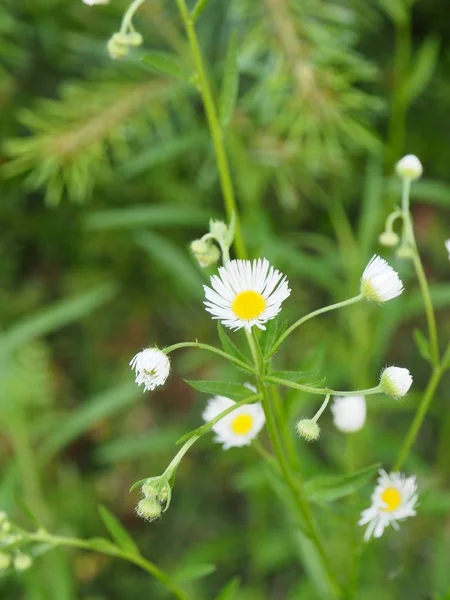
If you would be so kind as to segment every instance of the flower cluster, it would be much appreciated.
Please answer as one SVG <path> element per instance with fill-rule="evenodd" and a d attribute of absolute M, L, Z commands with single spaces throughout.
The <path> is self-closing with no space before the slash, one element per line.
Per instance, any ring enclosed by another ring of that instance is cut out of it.
<path fill-rule="evenodd" d="M 20 534 L 12 532 L 12 525 L 6 513 L 2 511 L 0 514 L 0 572 L 8 569 L 12 567 L 17 571 L 23 571 L 29 568 L 33 563 L 31 556 L 21 551 L 17 546 L 22 541 L 22 537 Z"/>

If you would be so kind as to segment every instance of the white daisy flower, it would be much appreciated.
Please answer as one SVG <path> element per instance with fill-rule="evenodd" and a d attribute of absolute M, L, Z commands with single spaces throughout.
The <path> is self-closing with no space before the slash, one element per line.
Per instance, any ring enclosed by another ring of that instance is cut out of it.
<path fill-rule="evenodd" d="M 215 424 L 213 425 L 212 429 L 216 435 L 214 441 L 223 444 L 223 449 L 226 450 L 232 447 L 241 447 L 250 445 L 251 441 L 256 437 L 263 427 L 265 423 L 265 416 L 260 402 L 251 404 L 244 404 L 228 414 Z M 205 422 L 209 422 L 225 410 L 237 403 L 230 399 L 222 396 L 216 396 L 208 401 L 208 403 L 202 415 Z"/>
<path fill-rule="evenodd" d="M 361 280 L 361 294 L 368 300 L 375 303 L 383 303 L 400 295 L 404 290 L 402 282 L 397 273 L 385 260 L 375 254 L 368 264 L 363 273 Z"/>
<path fill-rule="evenodd" d="M 449 255 L 449 260 L 450 258 L 450 239 L 449 239 L 445 241 L 445 246 L 447 251 Z"/>
<path fill-rule="evenodd" d="M 391 525 L 398 530 L 398 525 L 397 521 L 416 515 L 415 507 L 418 499 L 416 478 L 413 476 L 406 478 L 403 474 L 395 472 L 388 474 L 384 470 L 380 470 L 379 473 L 378 483 L 372 495 L 372 503 L 370 507 L 362 512 L 358 525 L 368 525 L 364 537 L 367 542 L 372 537 L 379 538 L 383 534 L 385 527 Z"/>
<path fill-rule="evenodd" d="M 420 178 L 423 172 L 423 168 L 421 163 L 417 156 L 413 155 L 406 155 L 397 163 L 396 167 L 396 171 L 399 176 L 405 179 L 408 179 L 412 181 Z"/>
<path fill-rule="evenodd" d="M 337 429 L 345 433 L 351 433 L 359 431 L 364 425 L 366 418 L 366 402 L 364 396 L 348 396 L 342 397 L 336 396 L 334 399 L 331 409 L 333 416 L 333 422 Z"/>
<path fill-rule="evenodd" d="M 205 304 L 206 310 L 212 314 L 214 319 L 219 319 L 222 324 L 234 330 L 245 328 L 249 331 L 254 324 L 261 329 L 265 329 L 263 324 L 272 319 L 280 312 L 282 302 L 291 294 L 286 277 L 281 273 L 273 268 L 266 259 L 259 259 L 252 262 L 247 260 L 232 260 L 226 263 L 223 267 L 219 267 L 219 275 L 211 277 L 211 287 L 204 286 L 206 298 Z"/>
<path fill-rule="evenodd" d="M 153 391 L 156 387 L 164 384 L 170 372 L 170 362 L 168 356 L 162 351 L 157 348 L 147 348 L 135 355 L 129 364 L 135 372 L 135 380 L 138 385 L 144 384 L 144 390 Z"/>
<path fill-rule="evenodd" d="M 412 384 L 413 379 L 408 369 L 392 366 L 386 368 L 381 372 L 380 379 L 380 387 L 382 392 L 397 399 L 406 395 Z"/>

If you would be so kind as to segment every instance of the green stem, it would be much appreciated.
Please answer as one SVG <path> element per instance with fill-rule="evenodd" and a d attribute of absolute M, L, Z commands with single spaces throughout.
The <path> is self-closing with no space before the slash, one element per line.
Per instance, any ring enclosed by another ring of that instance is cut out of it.
<path fill-rule="evenodd" d="M 281 385 L 309 393 L 321 395 L 328 395 L 328 394 L 340 396 L 358 396 L 363 395 L 365 396 L 380 393 L 382 393 L 379 385 L 368 389 L 352 391 L 347 391 L 335 390 L 328 388 L 317 388 L 310 386 L 293 382 L 288 380 L 268 375 L 262 376 L 265 381 Z"/>
<path fill-rule="evenodd" d="M 132 26 L 131 22 L 134 15 L 139 8 L 146 0 L 134 0 L 129 7 L 125 13 L 123 17 L 120 29 L 120 33 L 127 33 L 127 30 L 131 28 Z"/>
<path fill-rule="evenodd" d="M 117 557 L 134 564 L 146 571 L 166 586 L 178 600 L 190 600 L 180 587 L 173 583 L 168 574 L 163 571 L 153 563 L 138 554 L 131 554 L 111 545 L 111 551 L 106 546 L 100 550 L 97 546 L 91 547 L 91 541 L 61 536 L 55 536 L 45 532 L 39 531 L 35 533 L 20 532 L 32 542 L 46 543 L 55 546 L 68 546 L 101 553 L 107 555 Z"/>
<path fill-rule="evenodd" d="M 208 351 L 218 355 L 232 362 L 247 371 L 254 374 L 256 372 L 253 367 L 221 350 L 209 345 L 197 342 L 182 342 L 170 346 L 163 349 L 164 353 L 168 354 L 174 351 L 182 348 L 193 347 Z"/>
<path fill-rule="evenodd" d="M 330 398 L 330 394 L 328 394 L 325 399 L 321 406 L 317 412 L 312 419 L 316 424 L 318 420 L 325 410 L 329 402 Z"/>
<path fill-rule="evenodd" d="M 231 220 L 235 215 L 235 235 L 234 242 L 236 253 L 239 258 L 246 258 L 247 254 L 242 234 L 235 196 L 227 157 L 224 146 L 222 131 L 219 121 L 216 107 L 204 65 L 201 51 L 194 24 L 194 19 L 189 12 L 185 0 L 176 0 L 186 31 L 197 75 L 201 95 L 215 151 L 221 186 L 228 220 Z"/>
<path fill-rule="evenodd" d="M 363 299 L 363 295 L 360 294 L 352 298 L 327 306 L 312 312 L 308 314 L 301 318 L 290 326 L 285 332 L 277 341 L 272 348 L 268 357 L 272 356 L 276 352 L 279 347 L 284 341 L 293 331 L 304 323 L 312 318 L 324 313 L 357 303 Z"/>
<path fill-rule="evenodd" d="M 416 413 L 405 440 L 401 448 L 394 466 L 392 470 L 397 471 L 401 469 L 416 439 L 421 426 L 443 374 L 442 366 L 439 366 L 434 368 L 430 379 Z"/>

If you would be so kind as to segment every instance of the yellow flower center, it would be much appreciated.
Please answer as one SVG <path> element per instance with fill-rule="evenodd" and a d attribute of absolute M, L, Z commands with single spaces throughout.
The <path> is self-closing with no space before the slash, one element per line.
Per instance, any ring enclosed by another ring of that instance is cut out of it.
<path fill-rule="evenodd" d="M 258 292 L 251 290 L 247 290 L 237 294 L 232 304 L 232 310 L 237 317 L 246 320 L 250 320 L 256 318 L 261 315 L 265 308 L 266 304 L 265 299 Z"/>
<path fill-rule="evenodd" d="M 387 512 L 391 512 L 395 510 L 400 506 L 402 499 L 400 492 L 396 488 L 388 487 L 383 492 L 381 495 L 381 499 L 386 505 L 386 507 L 382 509 Z"/>
<path fill-rule="evenodd" d="M 234 434 L 239 435 L 245 435 L 249 433 L 253 425 L 253 416 L 246 414 L 240 414 L 233 420 L 231 424 L 231 428 Z"/>

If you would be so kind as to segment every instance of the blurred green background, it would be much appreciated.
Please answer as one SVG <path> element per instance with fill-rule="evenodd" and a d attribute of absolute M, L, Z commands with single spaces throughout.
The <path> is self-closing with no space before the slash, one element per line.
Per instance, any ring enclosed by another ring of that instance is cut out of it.
<path fill-rule="evenodd" d="M 194 340 L 217 344 L 217 330 L 202 306 L 202 286 L 214 269 L 201 270 L 189 254 L 188 243 L 206 233 L 210 216 L 224 218 L 217 170 L 199 95 L 192 81 L 188 47 L 174 1 L 147 0 L 134 20 L 145 44 L 121 62 L 108 59 L 105 42 L 118 27 L 127 2 L 114 0 L 107 6 L 89 8 L 79 0 L 4 0 L 0 7 L 1 232 L 0 241 L 0 442 L 1 454 L 0 507 L 24 525 L 31 526 L 21 506 L 28 506 L 51 531 L 83 537 L 105 534 L 96 509 L 102 502 L 118 516 L 138 542 L 144 554 L 172 573 L 198 563 L 214 563 L 216 572 L 184 584 L 195 600 L 212 599 L 231 577 L 241 578 L 239 600 L 320 598 L 299 561 L 299 549 L 289 523 L 257 454 L 247 448 L 224 451 L 207 436 L 188 453 L 178 472 L 172 505 L 160 521 L 148 525 L 133 513 L 139 494 L 127 492 L 135 480 L 161 473 L 174 454 L 176 438 L 199 425 L 206 397 L 193 391 L 182 380 L 240 378 L 226 365 L 191 349 L 174 355 L 172 375 L 163 389 L 145 395 L 135 384 L 127 363 L 142 347 Z M 398 200 L 399 187 L 392 175 L 394 163 L 406 152 L 420 156 L 426 176 L 413 188 L 413 210 L 418 241 L 437 310 L 442 345 L 450 338 L 450 266 L 443 242 L 449 236 L 450 174 L 450 25 L 447 0 L 341 0 L 210 0 L 197 26 L 214 91 L 219 94 L 231 36 L 236 35 L 239 76 L 239 98 L 224 132 L 246 240 L 252 256 L 265 256 L 288 276 L 293 293 L 283 310 L 289 319 L 357 293 L 360 273 L 374 252 L 380 253 L 399 271 L 407 290 L 400 299 L 380 308 L 358 305 L 313 321 L 292 337 L 277 358 L 280 368 L 317 370 L 336 389 L 374 386 L 380 369 L 388 363 L 409 368 L 415 379 L 412 391 L 402 404 L 378 396 L 369 402 L 367 426 L 350 440 L 333 428 L 329 414 L 324 415 L 321 440 L 312 446 L 296 441 L 304 475 L 342 472 L 381 461 L 387 469 L 392 464 L 431 371 L 413 340 L 425 329 L 422 303 L 411 266 L 377 244 L 385 219 Z M 366 548 L 359 563 L 358 600 L 406 598 L 432 600 L 450 599 L 449 439 L 450 421 L 445 379 L 406 467 L 418 476 L 423 495 L 418 517 Z M 138 569 L 102 556 L 60 549 L 44 555 L 24 574 L 9 573 L 0 579 L 1 600 L 124 600 L 130 598 L 164 599 L 168 593 Z M 337 571 L 347 577 L 363 533 L 355 524 L 357 511 L 369 505 L 371 485 L 358 496 L 316 509 Z M 146 67 L 139 58 L 154 50 L 174 54 L 185 77 L 175 79 Z M 287 430 L 292 430 L 298 417 L 312 415 L 315 404 L 306 394 L 288 393 L 283 404 Z"/>

